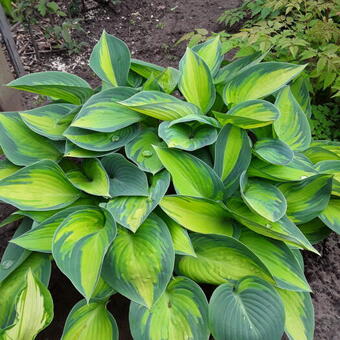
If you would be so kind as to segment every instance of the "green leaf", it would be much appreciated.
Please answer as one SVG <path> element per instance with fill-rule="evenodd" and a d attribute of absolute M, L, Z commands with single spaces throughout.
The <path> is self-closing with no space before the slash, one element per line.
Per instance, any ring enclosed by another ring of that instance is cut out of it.
<path fill-rule="evenodd" d="M 104 30 L 99 41 L 95 46 L 90 57 L 89 65 L 93 71 L 97 74 L 100 79 L 109 83 L 115 86 L 123 86 L 127 84 L 127 78 L 130 66 L 130 52 L 126 44 L 119 39 L 105 32 Z"/>
<path fill-rule="evenodd" d="M 105 151 L 107 152 L 103 151 L 102 152 L 98 151 L 94 151 L 83 149 L 81 148 L 69 141 L 66 141 L 64 157 L 81 158 L 91 158 L 102 157 L 110 154 L 115 152 L 117 150 Z"/>
<path fill-rule="evenodd" d="M 96 208 L 89 208 L 79 210 L 66 217 L 55 232 L 52 245 L 52 253 L 58 267 L 71 281 L 78 291 L 89 301 L 97 284 L 105 254 L 116 235 L 116 226 L 112 217 L 107 211 Z"/>
<path fill-rule="evenodd" d="M 118 228 L 118 234 L 106 256 L 102 274 L 104 279 L 117 291 L 131 300 L 149 308 L 154 304 L 163 293 L 172 275 L 174 263 L 174 253 L 171 236 L 166 225 L 160 218 L 153 214 L 151 214 L 134 234 L 124 228 Z"/>
<path fill-rule="evenodd" d="M 26 281 L 25 288 L 21 291 L 16 304 L 16 315 L 13 326 L 5 330 L 3 340 L 9 340 L 13 339 L 20 340 L 34 340 L 37 334 L 51 323 L 53 316 L 53 303 L 52 298 L 48 290 L 33 273 L 31 269 L 29 269 L 26 276 Z"/>
<path fill-rule="evenodd" d="M 123 155 L 119 154 L 112 154 L 101 159 L 102 164 L 106 171 L 109 177 L 110 187 L 109 192 L 111 197 L 120 196 L 148 196 L 148 185 L 147 178 L 144 172 L 140 170 L 137 166 L 127 160 Z"/>
<path fill-rule="evenodd" d="M 207 113 L 214 103 L 216 96 L 216 92 L 211 74 L 208 66 L 203 59 L 199 55 L 189 48 L 187 48 L 186 52 L 180 62 L 179 68 L 181 73 L 181 75 L 178 86 L 181 92 L 188 102 L 192 103 L 199 107 L 203 113 Z"/>
<path fill-rule="evenodd" d="M 80 192 L 72 186 L 59 166 L 55 163 L 49 160 L 43 160 L 19 170 L 13 174 L 0 181 L 0 200 L 23 210 L 41 211 L 48 210 L 53 210 L 65 207 L 77 200 L 80 196 Z"/>
<path fill-rule="evenodd" d="M 171 174 L 173 183 L 178 194 L 219 200 L 223 198 L 223 184 L 213 169 L 209 167 L 206 163 L 191 155 L 182 151 L 166 148 L 162 148 L 154 146 L 154 148 L 160 160 L 164 166 Z"/>
<path fill-rule="evenodd" d="M 44 220 L 32 229 L 27 231 L 21 235 L 12 238 L 11 243 L 32 251 L 51 253 L 52 251 L 52 243 L 54 234 L 56 230 L 65 219 L 67 217 L 73 213 L 85 208 L 91 208 L 87 206 L 71 206 L 56 213 Z"/>
<path fill-rule="evenodd" d="M 318 253 L 312 246 L 303 234 L 293 222 L 285 216 L 276 222 L 272 222 L 253 212 L 244 204 L 240 198 L 236 197 L 232 197 L 227 201 L 226 206 L 234 218 L 239 222 L 255 232 L 268 237 L 283 241 L 291 245 L 309 250 L 318 254 Z"/>
<path fill-rule="evenodd" d="M 163 67 L 147 62 L 140 60 L 139 60 L 132 58 L 131 61 L 131 70 L 132 70 L 143 77 L 147 79 L 151 76 L 152 72 L 156 77 L 159 76 L 165 70 Z"/>
<path fill-rule="evenodd" d="M 117 223 L 134 232 L 136 231 L 149 215 L 156 207 L 168 189 L 170 182 L 170 176 L 165 170 L 153 176 L 151 180 L 151 185 L 148 191 L 148 196 L 144 197 L 130 196 L 116 197 L 107 202 L 105 208 L 110 212 Z"/>
<path fill-rule="evenodd" d="M 192 279 L 197 282 L 212 284 L 216 285 L 224 283 L 230 280 L 237 280 L 249 275 L 255 275 L 264 279 L 271 283 L 275 283 L 270 274 L 258 257 L 239 241 L 231 237 L 219 235 L 210 235 L 192 234 L 191 239 L 197 257 L 187 256 L 181 256 L 176 263 L 178 272 Z"/>
<path fill-rule="evenodd" d="M 298 77 L 291 83 L 290 87 L 293 94 L 298 103 L 308 118 L 312 117 L 311 116 L 311 99 L 309 94 L 308 83 L 309 81 L 306 75 L 302 74 L 302 75 Z"/>
<path fill-rule="evenodd" d="M 215 144 L 215 158 L 214 169 L 221 179 L 223 181 L 227 197 L 231 196 L 235 191 L 239 184 L 239 179 L 242 172 L 248 169 L 251 158 L 251 150 L 250 141 L 245 131 L 229 124 L 222 128 L 218 136 L 218 138 Z"/>
<path fill-rule="evenodd" d="M 321 213 L 327 206 L 330 198 L 332 181 L 332 176 L 326 175 L 315 175 L 299 182 L 287 183 L 281 183 L 278 187 L 285 196 L 288 204 L 287 211 L 288 216 L 294 223 L 302 223 L 310 221 Z"/>
<path fill-rule="evenodd" d="M 165 291 L 159 299 L 150 310 L 143 306 L 133 302 L 131 303 L 129 315 L 130 327 L 132 335 L 135 340 L 158 340 L 162 339 L 175 340 L 183 339 L 190 340 L 208 340 L 210 332 L 208 326 L 208 303 L 203 291 L 194 281 L 184 277 L 176 277 L 170 281 Z"/>
<path fill-rule="evenodd" d="M 286 181 L 298 181 L 317 174 L 317 172 L 314 168 L 313 164 L 302 154 L 295 153 L 293 160 L 285 165 L 281 165 L 269 164 L 259 159 L 253 159 L 248 169 L 247 174 L 250 176 L 264 178 L 279 182 Z"/>
<path fill-rule="evenodd" d="M 46 137 L 52 140 L 61 140 L 65 139 L 63 133 L 73 120 L 77 106 L 71 104 L 61 103 L 56 104 L 50 104 L 45 106 L 30 110 L 18 112 L 20 116 L 23 121 L 30 129 L 36 133 Z"/>
<path fill-rule="evenodd" d="M 112 151 L 121 147 L 125 145 L 132 140 L 139 132 L 139 127 L 135 124 L 113 132 L 107 133 L 94 131 L 83 129 L 78 128 L 70 127 L 64 132 L 64 136 L 73 143 L 79 147 L 87 150 L 99 152 L 103 152 Z"/>
<path fill-rule="evenodd" d="M 64 72 L 52 71 L 46 72 L 38 72 L 26 75 L 10 82 L 7 86 L 21 90 L 57 98 L 65 101 L 69 103 L 78 105 L 84 103 L 94 92 L 86 81 L 75 75 Z"/>
<path fill-rule="evenodd" d="M 296 65 L 287 63 L 275 62 L 264 62 L 248 68 L 232 79 L 226 86 L 223 92 L 223 99 L 227 105 L 234 105 L 249 100 L 267 97 L 280 89 L 300 73 L 307 65 Z"/>
<path fill-rule="evenodd" d="M 271 139 L 263 139 L 259 140 L 254 144 L 253 151 L 256 156 L 265 161 L 272 164 L 277 165 L 285 165 L 291 162 L 294 157 L 294 153 L 287 144 L 280 140 L 276 139 Z"/>
<path fill-rule="evenodd" d="M 311 142 L 311 132 L 308 120 L 305 114 L 294 97 L 289 87 L 287 86 L 282 89 L 277 96 L 275 104 L 281 113 L 280 117 L 273 123 L 274 130 L 279 139 L 286 143 L 293 151 L 303 151 L 307 149 Z"/>
<path fill-rule="evenodd" d="M 326 174 L 333 175 L 332 184 L 332 195 L 339 196 L 340 196 L 340 160 L 323 160 L 325 161 L 321 161 L 316 164 L 315 165 L 315 169 L 318 173 L 322 174 Z"/>
<path fill-rule="evenodd" d="M 309 241 L 313 245 L 318 243 L 322 241 L 326 238 L 328 237 L 331 232 L 331 230 L 318 218 L 316 218 L 311 221 L 299 225 L 299 228 L 303 233 Z"/>
<path fill-rule="evenodd" d="M 171 148 L 176 148 L 188 151 L 193 151 L 201 148 L 205 146 L 213 144 L 217 138 L 217 132 L 216 128 L 207 124 L 203 124 L 197 123 L 189 124 L 183 123 L 181 124 L 175 121 L 182 119 L 178 119 L 174 121 L 170 121 L 162 122 L 159 126 L 158 134 L 167 144 Z M 204 116 L 196 116 L 199 117 L 206 117 Z M 210 116 L 205 118 L 211 118 Z M 172 123 L 176 122 L 176 124 Z"/>
<path fill-rule="evenodd" d="M 67 177 L 74 186 L 79 189 L 83 191 L 92 195 L 101 196 L 107 197 L 110 196 L 109 192 L 110 184 L 108 175 L 105 170 L 101 163 L 98 159 L 93 158 L 91 159 L 85 159 L 82 163 L 81 170 L 77 169 L 66 172 Z"/>
<path fill-rule="evenodd" d="M 125 146 L 125 152 L 127 157 L 131 160 L 135 162 L 141 170 L 155 174 L 161 170 L 163 166 L 152 146 L 153 145 L 159 146 L 163 146 L 164 144 L 158 136 L 157 134 L 157 130 L 153 128 L 146 128 L 141 130 L 139 134 L 131 141 Z"/>
<path fill-rule="evenodd" d="M 340 234 L 340 199 L 330 199 L 328 204 L 326 208 L 320 213 L 319 218 L 331 229 L 337 233 Z"/>
<path fill-rule="evenodd" d="M 280 339 L 283 334 L 285 318 L 283 305 L 279 296 L 273 287 L 261 279 L 254 276 L 249 276 L 239 281 L 226 283 L 218 287 L 214 292 L 210 300 L 209 307 L 209 314 L 210 328 L 215 339 L 220 340 L 234 339 L 241 340 L 257 339 L 266 340 Z"/>
<path fill-rule="evenodd" d="M 209 68 L 212 76 L 213 77 L 216 75 L 220 67 L 223 57 L 221 46 L 220 38 L 221 37 L 217 36 L 214 38 L 210 39 L 205 42 L 195 46 L 192 49 L 192 51 L 196 52 L 203 60 Z"/>
<path fill-rule="evenodd" d="M 111 314 L 106 308 L 106 303 L 94 302 L 87 303 L 86 300 L 81 300 L 73 307 L 67 318 L 61 340 L 73 340 L 77 338 L 83 340 L 103 339 L 108 340 L 118 340 L 118 328 L 115 320 Z"/>
<path fill-rule="evenodd" d="M 23 263 L 28 257 L 32 253 L 22 248 L 9 242 L 2 256 L 0 266 L 0 282 L 4 281 L 7 277 Z M 12 239 L 18 237 L 28 231 L 32 226 L 32 220 L 25 218 L 20 224 L 14 234 Z M 15 215 L 9 215 L 12 216 L 17 216 Z"/>
<path fill-rule="evenodd" d="M 42 159 L 48 159 L 57 161 L 61 158 L 61 154 L 53 142 L 32 132 L 22 121 L 20 117 L 17 113 L 10 112 L 8 113 L 0 113 L 0 145 L 8 159 L 13 163 L 20 166 L 29 165 Z"/>
<path fill-rule="evenodd" d="M 265 237 L 248 229 L 242 231 L 239 240 L 253 252 L 265 265 L 274 278 L 277 286 L 283 289 L 302 291 L 311 291 L 311 290 L 305 277 L 303 270 L 290 249 L 284 242 Z"/>
<path fill-rule="evenodd" d="M 183 117 L 190 114 L 201 114 L 199 108 L 192 104 L 181 100 L 175 97 L 168 94 L 156 91 L 142 91 L 123 101 L 121 101 L 118 103 L 130 109 L 151 117 L 162 120 L 172 120 Z"/>
<path fill-rule="evenodd" d="M 20 169 L 20 167 L 13 164 L 6 159 L 0 159 L 0 180 L 1 180 L 11 175 Z"/>
<path fill-rule="evenodd" d="M 138 92 L 132 88 L 124 87 L 116 87 L 100 92 L 89 99 L 83 106 L 70 126 L 108 133 L 116 131 L 140 121 L 145 117 L 128 108 L 118 104 L 118 101 L 125 100 Z"/>
<path fill-rule="evenodd" d="M 285 314 L 285 331 L 288 336 L 290 340 L 313 340 L 314 336 L 314 310 L 311 298 L 309 293 L 292 291 L 288 290 L 284 290 L 276 288 L 276 290 L 280 296 L 284 306 Z"/>
<path fill-rule="evenodd" d="M 180 77 L 180 73 L 177 69 L 170 67 L 168 67 L 160 74 L 156 77 L 157 82 L 163 91 L 169 94 L 173 92 L 175 89 L 178 83 Z"/>
<path fill-rule="evenodd" d="M 37 278 L 39 278 L 46 286 L 48 285 L 51 269 L 51 265 L 49 257 L 43 254 L 33 253 L 2 282 L 0 288 L 1 299 L 0 300 L 0 310 L 2 311 L 0 314 L 0 328 L 5 329 L 14 324 L 16 313 L 16 303 L 20 294 L 26 286 L 27 282 L 27 273 L 31 270 Z M 32 303 L 30 307 L 32 308 Z"/>
<path fill-rule="evenodd" d="M 240 190 L 242 198 L 249 208 L 257 213 L 263 217 L 273 222 L 280 220 L 286 213 L 287 207 L 287 203 L 285 198 L 281 191 L 275 186 L 267 182 L 256 179 L 257 180 L 249 179 L 247 177 L 246 172 L 243 172 L 240 178 Z"/>
<path fill-rule="evenodd" d="M 182 228 L 182 226 L 176 222 L 166 214 L 160 210 L 156 213 L 167 225 L 169 229 L 172 238 L 175 254 L 182 255 L 190 255 L 196 257 L 189 235 L 186 229 Z"/>
<path fill-rule="evenodd" d="M 233 236 L 234 231 L 233 222 L 230 215 L 222 205 L 211 200 L 201 198 L 197 198 L 185 196 L 165 196 L 160 203 L 160 206 L 168 216 L 188 230 L 204 234 L 215 234 Z"/>
<path fill-rule="evenodd" d="M 340 157 L 335 153 L 329 150 L 323 148 L 319 146 L 315 146 L 309 148 L 303 152 L 305 156 L 307 156 L 310 161 L 315 164 L 316 163 L 323 161 L 330 160 L 340 160 Z"/>
<path fill-rule="evenodd" d="M 214 112 L 215 117 L 217 118 L 222 125 L 231 124 L 239 127 L 245 129 L 251 129 L 261 127 L 272 124 L 276 120 L 279 118 L 280 114 L 279 110 L 271 103 L 267 101 L 261 100 L 249 100 L 244 102 L 243 102 L 236 105 L 230 110 L 225 114 L 217 112 Z"/>

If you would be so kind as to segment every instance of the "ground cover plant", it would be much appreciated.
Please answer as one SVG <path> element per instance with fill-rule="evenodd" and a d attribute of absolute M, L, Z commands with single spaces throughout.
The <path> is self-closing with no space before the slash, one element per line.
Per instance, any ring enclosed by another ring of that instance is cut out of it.
<path fill-rule="evenodd" d="M 303 272 L 302 249 L 318 253 L 312 245 L 328 236 L 331 230 L 339 232 L 339 181 L 340 145 L 336 142 L 312 140 L 308 118 L 309 94 L 300 75 L 306 65 L 262 61 L 264 56 L 259 53 L 239 59 L 225 66 L 219 37 L 188 49 L 180 62 L 179 69 L 162 67 L 130 58 L 130 52 L 122 41 L 104 32 L 90 58 L 89 65 L 102 82 L 102 86 L 93 90 L 86 81 L 74 75 L 61 72 L 44 72 L 27 75 L 12 82 L 7 86 L 51 97 L 51 104 L 27 111 L 0 113 L 0 144 L 5 157 L 0 164 L 0 200 L 18 208 L 1 225 L 17 220 L 21 223 L 3 256 L 0 269 L 0 325 L 2 339 L 34 339 L 38 332 L 47 327 L 53 318 L 53 302 L 47 287 L 53 260 L 84 298 L 69 313 L 61 339 L 118 339 L 118 326 L 105 306 L 112 295 L 121 294 L 130 299 L 130 329 L 134 339 L 209 339 L 210 332 L 215 339 L 280 339 L 284 332 L 292 339 L 313 339 L 314 316 L 309 287 Z M 199 284 L 216 286 L 209 302 Z"/>

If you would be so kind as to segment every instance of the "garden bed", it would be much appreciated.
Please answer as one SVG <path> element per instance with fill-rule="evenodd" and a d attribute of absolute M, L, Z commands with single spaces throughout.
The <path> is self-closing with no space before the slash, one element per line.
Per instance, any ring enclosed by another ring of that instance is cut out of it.
<path fill-rule="evenodd" d="M 77 74 L 87 80 L 94 86 L 99 85 L 93 82 L 93 75 L 87 64 L 90 52 L 98 39 L 103 29 L 125 41 L 132 52 L 133 57 L 165 66 L 177 66 L 179 59 L 185 48 L 184 44 L 174 47 L 174 43 L 184 34 L 197 28 L 204 28 L 210 31 L 218 31 L 216 19 L 224 9 L 239 6 L 240 0 L 212 0 L 164 1 L 157 0 L 151 1 L 142 1 L 126 0 L 112 9 L 100 7 L 85 14 L 85 20 L 82 25 L 84 33 L 78 37 L 80 41 L 85 41 L 88 45 L 81 54 L 69 56 L 65 54 L 47 53 L 42 54 L 40 60 L 36 60 L 34 55 L 22 51 L 22 58 L 28 72 L 32 72 L 52 70 L 66 71 Z M 305 252 L 306 276 L 313 290 L 313 300 L 315 308 L 316 320 L 315 340 L 334 340 L 339 339 L 340 329 L 340 289 L 339 284 L 340 274 L 339 237 L 333 234 L 316 248 L 321 252 L 321 257 Z M 36 338 L 40 340 L 49 340 L 60 339 L 65 320 L 70 310 L 81 297 L 72 286 L 70 282 L 54 266 L 50 284 L 50 289 L 55 303 L 55 317 L 53 323 Z M 131 339 L 128 324 L 128 300 L 118 294 L 112 297 L 109 308 L 120 326 L 120 339 L 127 340 Z M 15 229 L 16 225 L 12 224 L 0 230 L 1 240 L 0 247 L 1 255 Z M 37 106 L 37 97 L 26 97 L 27 107 Z M 0 216 L 1 220 L 11 211 L 4 204 L 0 209 Z M 22 46 L 28 38 L 21 34 L 20 39 L 17 43 Z M 95 4 L 88 0 L 89 7 Z"/>

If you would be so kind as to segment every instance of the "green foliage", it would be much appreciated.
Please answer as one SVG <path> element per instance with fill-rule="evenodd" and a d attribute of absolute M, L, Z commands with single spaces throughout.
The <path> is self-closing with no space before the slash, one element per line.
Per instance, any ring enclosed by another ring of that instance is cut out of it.
<path fill-rule="evenodd" d="M 306 65 L 277 62 L 261 62 L 264 56 L 257 53 L 222 66 L 223 51 L 218 37 L 188 49 L 176 69 L 162 67 L 130 58 L 128 47 L 119 39 L 104 32 L 90 56 L 90 66 L 103 83 L 95 91 L 82 78 L 63 72 L 44 72 L 28 75 L 10 82 L 9 87 L 49 96 L 52 103 L 32 110 L 0 113 L 0 147 L 6 159 L 0 160 L 0 200 L 19 209 L 0 225 L 23 219 L 5 252 L 0 265 L 0 339 L 33 340 L 53 319 L 53 303 L 47 288 L 52 260 L 84 297 L 70 310 L 61 339 L 117 340 L 119 327 L 106 306 L 112 295 L 119 293 L 131 300 L 129 319 L 133 340 L 208 340 L 211 332 L 216 340 L 234 339 L 243 340 L 259 339 L 280 340 L 285 331 L 292 340 L 313 340 L 314 314 L 308 285 L 300 261 L 300 248 L 317 253 L 312 244 L 328 235 L 331 230 L 339 232 L 340 158 L 340 143 L 312 139 L 309 118 L 310 98 L 301 74 Z M 217 285 L 209 304 L 200 283 Z"/>

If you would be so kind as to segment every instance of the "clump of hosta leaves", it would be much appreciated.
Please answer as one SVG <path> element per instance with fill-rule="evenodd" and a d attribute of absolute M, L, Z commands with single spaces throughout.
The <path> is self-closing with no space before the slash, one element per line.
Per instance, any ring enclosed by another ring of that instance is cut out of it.
<path fill-rule="evenodd" d="M 135 340 L 207 340 L 211 333 L 215 340 L 279 340 L 284 332 L 293 340 L 313 339 L 314 316 L 309 287 L 303 272 L 302 249 L 318 253 L 312 245 L 327 236 L 331 230 L 339 232 L 340 148 L 338 142 L 312 141 L 308 115 L 309 99 L 304 80 L 298 76 L 306 66 L 275 62 L 261 62 L 263 56 L 256 54 L 239 59 L 225 66 L 218 37 L 187 50 L 177 69 L 165 68 L 130 58 L 130 52 L 122 41 L 104 32 L 90 58 L 89 66 L 102 81 L 102 87 L 95 89 L 78 76 L 61 72 L 46 72 L 27 75 L 12 82 L 7 86 L 48 96 L 52 102 L 45 106 L 22 112 L 5 112 L 0 114 L 0 144 L 5 157 L 0 164 L 0 200 L 19 209 L 2 223 L 22 220 L 2 259 L 0 273 L 0 325 L 3 339 L 30 340 L 50 323 L 53 317 L 53 303 L 48 287 L 52 260 L 84 297 L 69 313 L 61 339 L 102 340 L 118 339 L 118 326 L 106 306 L 113 294 L 121 294 L 131 300 L 129 316 L 131 333 Z M 199 284 L 209 284 L 216 287 L 209 301 Z"/>

